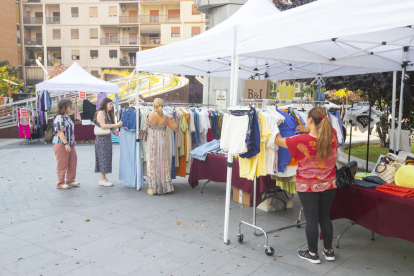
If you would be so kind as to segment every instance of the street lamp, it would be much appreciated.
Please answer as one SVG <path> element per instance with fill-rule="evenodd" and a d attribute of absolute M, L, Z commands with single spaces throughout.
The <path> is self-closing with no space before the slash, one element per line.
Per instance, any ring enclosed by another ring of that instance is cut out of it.
<path fill-rule="evenodd" d="M 3 81 L 7 82 L 9 85 L 8 84 L 9 88 L 9 98 L 11 98 L 11 87 L 12 83 L 14 85 L 19 85 L 19 84 L 9 80 L 3 79 Z"/>

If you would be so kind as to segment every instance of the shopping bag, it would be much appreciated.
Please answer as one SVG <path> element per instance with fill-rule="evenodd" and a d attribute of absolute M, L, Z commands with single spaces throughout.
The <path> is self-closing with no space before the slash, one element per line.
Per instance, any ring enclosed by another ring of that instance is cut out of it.
<path fill-rule="evenodd" d="M 247 99 L 269 99 L 270 97 L 270 80 L 260 80 L 260 75 L 256 73 L 253 80 L 246 80 L 245 83 L 244 98 Z M 256 76 L 258 76 L 258 80 L 255 80 Z"/>

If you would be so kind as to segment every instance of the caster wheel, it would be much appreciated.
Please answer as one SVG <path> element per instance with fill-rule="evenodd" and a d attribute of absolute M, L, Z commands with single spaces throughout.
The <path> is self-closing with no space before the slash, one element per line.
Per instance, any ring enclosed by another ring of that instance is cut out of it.
<path fill-rule="evenodd" d="M 296 224 L 299 224 L 300 222 L 300 220 L 298 220 L 297 219 Z M 299 228 L 302 226 L 300 225 L 295 226 L 298 228 Z"/>
<path fill-rule="evenodd" d="M 245 235 L 241 234 L 239 235 L 238 236 L 238 241 L 239 243 L 243 243 L 244 236 Z"/>
<path fill-rule="evenodd" d="M 266 255 L 269 256 L 273 256 L 275 252 L 273 248 L 271 247 L 269 247 L 269 248 L 265 250 Z"/>
<path fill-rule="evenodd" d="M 227 244 L 225 245 L 229 245 L 230 244 L 230 240 L 226 240 L 228 241 L 223 243 Z"/>

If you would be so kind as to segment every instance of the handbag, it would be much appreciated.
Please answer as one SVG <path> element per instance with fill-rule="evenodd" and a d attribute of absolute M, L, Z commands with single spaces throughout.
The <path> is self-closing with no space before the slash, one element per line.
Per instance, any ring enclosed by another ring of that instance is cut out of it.
<path fill-rule="evenodd" d="M 398 164 L 400 167 L 395 170 L 395 183 L 396 185 L 414 189 L 414 166 L 412 165 L 401 165 L 397 163 L 393 163 L 395 164 L 392 164 L 390 169 L 394 172 L 394 166 Z"/>
<path fill-rule="evenodd" d="M 387 183 L 394 183 L 395 174 L 398 169 L 393 169 L 391 168 L 394 164 L 402 166 L 402 162 L 396 155 L 389 153 L 383 158 L 381 158 L 380 163 L 376 166 L 375 171 L 377 174 L 377 176 L 384 180 Z"/>
<path fill-rule="evenodd" d="M 94 134 L 97 136 L 108 135 L 112 132 L 111 131 L 110 129 L 103 129 L 100 127 L 96 125 L 95 124 L 94 130 Z"/>
<path fill-rule="evenodd" d="M 336 168 L 336 184 L 339 189 L 344 190 L 348 188 L 352 185 L 353 185 L 355 181 L 354 176 L 356 172 L 357 167 L 357 163 L 356 161 L 352 161 L 339 169 Z"/>
<path fill-rule="evenodd" d="M 148 125 L 146 126 L 141 130 L 140 131 L 138 135 L 138 139 L 141 140 L 142 140 L 146 141 L 147 139 Z"/>

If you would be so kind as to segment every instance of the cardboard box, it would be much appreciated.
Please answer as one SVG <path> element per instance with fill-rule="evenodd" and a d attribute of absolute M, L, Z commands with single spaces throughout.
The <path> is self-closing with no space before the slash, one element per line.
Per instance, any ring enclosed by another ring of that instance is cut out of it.
<path fill-rule="evenodd" d="M 233 187 L 233 201 L 244 205 L 250 207 L 254 206 L 252 205 L 254 204 L 250 203 L 250 194 L 241 190 L 237 188 Z"/>

